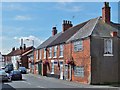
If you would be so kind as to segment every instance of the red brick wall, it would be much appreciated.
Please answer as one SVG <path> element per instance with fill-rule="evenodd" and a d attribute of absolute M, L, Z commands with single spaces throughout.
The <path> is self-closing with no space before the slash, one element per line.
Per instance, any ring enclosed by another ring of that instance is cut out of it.
<path fill-rule="evenodd" d="M 74 70 L 72 70 L 72 81 L 76 81 L 84 83 L 89 83 L 90 73 L 91 69 L 90 64 L 90 39 L 87 39 L 83 40 L 83 50 L 78 52 L 74 52 L 74 47 L 73 43 L 71 44 L 72 43 L 66 44 L 65 49 L 64 56 L 65 54 L 65 63 L 66 61 L 66 60 L 70 59 L 71 55 L 72 52 L 72 57 L 76 66 L 84 66 L 84 73 L 85 71 L 84 76 L 83 78 L 74 76 Z"/>
<path fill-rule="evenodd" d="M 49 68 L 47 65 L 47 73 L 49 73 L 50 75 L 51 71 L 51 60 L 64 60 L 64 64 L 66 64 L 66 60 L 71 59 L 71 55 L 74 61 L 76 66 L 84 66 L 84 73 L 85 71 L 84 76 L 83 78 L 74 76 L 74 71 L 72 71 L 72 81 L 76 81 L 84 83 L 89 83 L 90 73 L 91 69 L 90 65 L 91 67 L 90 62 L 90 39 L 88 38 L 84 40 L 83 41 L 83 50 L 78 52 L 74 52 L 74 47 L 72 42 L 72 44 L 70 43 L 64 45 L 64 50 L 63 54 L 64 52 L 64 56 L 63 58 L 59 58 L 59 54 L 60 48 L 58 44 L 57 53 L 57 57 L 55 58 L 53 58 L 54 52 L 54 47 L 52 47 L 52 58 L 49 58 L 49 54 L 48 51 L 49 53 L 49 48 L 47 48 L 47 57 L 48 58 L 44 59 L 44 50 L 43 48 L 41 52 L 42 54 L 42 59 L 43 61 L 47 59 L 49 62 Z M 57 75 L 59 75 L 59 69 L 58 65 L 55 65 L 54 69 L 54 73 Z"/>

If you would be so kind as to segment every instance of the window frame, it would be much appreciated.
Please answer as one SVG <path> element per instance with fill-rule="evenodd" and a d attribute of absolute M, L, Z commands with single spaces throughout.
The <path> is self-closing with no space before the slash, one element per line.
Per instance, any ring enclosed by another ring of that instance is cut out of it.
<path fill-rule="evenodd" d="M 64 53 L 63 50 L 64 52 L 64 45 L 62 43 L 59 47 L 60 49 L 59 53 L 59 57 L 63 57 Z"/>
<path fill-rule="evenodd" d="M 56 58 L 57 56 L 57 46 L 54 46 L 53 58 Z"/>
<path fill-rule="evenodd" d="M 104 39 L 104 56 L 113 56 L 113 40 L 111 38 L 108 38 Z"/>
<path fill-rule="evenodd" d="M 83 50 L 83 40 L 78 40 L 80 41 L 76 41 L 73 43 L 74 47 L 74 52 L 78 52 Z"/>
<path fill-rule="evenodd" d="M 46 59 L 46 48 L 44 48 L 44 59 Z"/>
<path fill-rule="evenodd" d="M 74 68 L 74 76 L 78 77 L 82 77 L 82 79 L 85 75 L 85 70 L 84 66 L 76 66 Z M 79 67 L 79 71 L 78 72 L 78 67 Z M 77 71 L 76 69 L 77 67 Z"/>
<path fill-rule="evenodd" d="M 49 50 L 49 58 L 52 58 L 52 47 L 50 47 Z"/>

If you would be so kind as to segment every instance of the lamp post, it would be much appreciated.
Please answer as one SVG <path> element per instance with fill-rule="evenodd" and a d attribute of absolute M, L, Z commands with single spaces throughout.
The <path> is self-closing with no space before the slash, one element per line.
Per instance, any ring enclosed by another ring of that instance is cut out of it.
<path fill-rule="evenodd" d="M 32 73 L 34 73 L 34 40 L 32 39 L 25 39 L 28 41 L 32 41 L 32 46 L 33 54 L 33 58 L 31 63 Z"/>

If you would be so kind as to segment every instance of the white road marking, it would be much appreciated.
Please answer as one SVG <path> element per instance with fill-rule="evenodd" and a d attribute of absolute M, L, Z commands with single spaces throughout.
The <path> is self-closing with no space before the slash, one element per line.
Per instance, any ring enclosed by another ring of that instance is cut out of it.
<path fill-rule="evenodd" d="M 30 83 L 25 81 L 21 81 L 30 85 L 32 84 Z"/>
<path fill-rule="evenodd" d="M 44 88 L 46 87 L 38 86 L 36 87 L 40 88 Z"/>

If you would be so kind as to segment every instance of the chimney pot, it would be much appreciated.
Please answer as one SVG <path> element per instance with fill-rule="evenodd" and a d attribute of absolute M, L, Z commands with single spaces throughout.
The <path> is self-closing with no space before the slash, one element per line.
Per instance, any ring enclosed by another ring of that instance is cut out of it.
<path fill-rule="evenodd" d="M 15 47 L 14 48 L 13 46 L 12 51 L 15 51 Z"/>
<path fill-rule="evenodd" d="M 26 44 L 24 44 L 24 51 L 26 48 Z"/>
<path fill-rule="evenodd" d="M 62 26 L 63 30 L 64 33 L 67 29 L 68 29 L 73 26 L 71 21 L 63 20 L 63 22 L 64 22 Z"/>
<path fill-rule="evenodd" d="M 56 33 L 57 35 L 57 31 L 56 27 L 53 27 L 52 30 L 52 35 L 53 37 Z"/>

